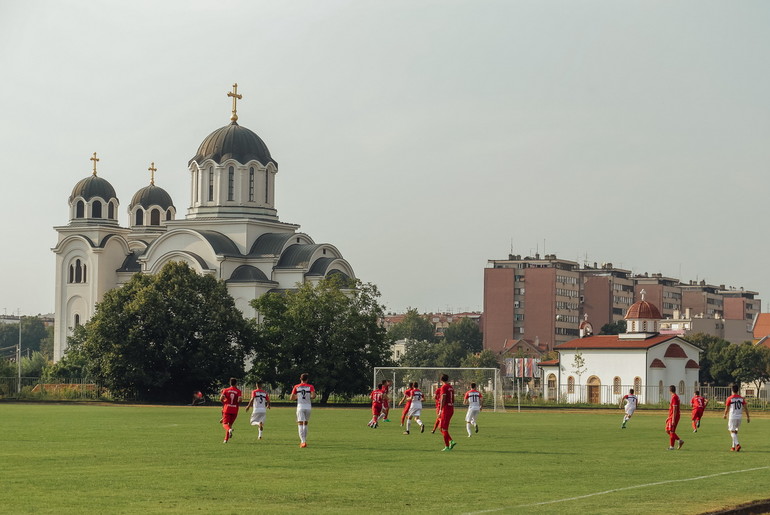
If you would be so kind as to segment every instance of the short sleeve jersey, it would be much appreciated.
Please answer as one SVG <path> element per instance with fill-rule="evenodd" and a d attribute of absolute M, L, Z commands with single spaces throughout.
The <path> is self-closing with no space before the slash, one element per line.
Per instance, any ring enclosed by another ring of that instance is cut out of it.
<path fill-rule="evenodd" d="M 469 409 L 480 409 L 481 405 L 482 398 L 482 394 L 478 391 L 473 389 L 466 392 L 464 396 L 464 400 L 468 402 Z"/>
<path fill-rule="evenodd" d="M 745 407 L 745 399 L 741 396 L 737 394 L 732 394 L 725 402 L 728 407 L 729 405 L 729 419 L 738 419 L 742 418 L 743 410 L 744 405 Z"/>
<path fill-rule="evenodd" d="M 301 383 L 294 386 L 292 391 L 292 395 L 296 395 L 298 409 L 311 409 L 311 394 L 315 392 L 314 386 L 306 383 Z"/>
<path fill-rule="evenodd" d="M 381 389 L 376 389 L 371 392 L 370 396 L 372 400 L 373 405 L 381 405 L 382 403 L 382 395 L 383 393 Z"/>
<path fill-rule="evenodd" d="M 439 397 L 441 404 L 441 408 L 448 407 L 454 407 L 454 391 L 453 386 L 447 383 L 442 386 L 439 390 L 441 392 Z"/>
<path fill-rule="evenodd" d="M 239 407 L 240 402 L 242 398 L 242 392 L 236 387 L 232 386 L 222 390 L 221 395 L 225 397 L 223 404 L 223 413 L 238 413 Z"/>
<path fill-rule="evenodd" d="M 413 391 L 413 387 L 408 389 L 404 391 L 405 401 L 406 399 L 405 405 L 408 406 L 411 404 L 411 396 Z"/>
<path fill-rule="evenodd" d="M 424 395 L 420 389 L 416 388 L 411 390 L 411 398 L 410 402 L 412 407 L 417 408 L 421 408 Z"/>
<path fill-rule="evenodd" d="M 626 401 L 626 409 L 630 409 L 633 410 L 637 409 L 638 399 L 636 395 L 628 394 L 629 395 L 624 395 L 623 399 Z"/>
<path fill-rule="evenodd" d="M 267 405 L 269 402 L 269 394 L 265 391 L 261 389 L 256 389 L 251 392 L 251 398 L 253 401 L 253 412 L 261 412 L 266 411 Z"/>
<path fill-rule="evenodd" d="M 705 399 L 701 396 L 697 396 L 696 394 L 691 400 L 691 406 L 695 409 L 703 409 L 705 406 Z"/>
<path fill-rule="evenodd" d="M 674 394 L 671 398 L 669 409 L 669 416 L 674 418 L 679 416 L 680 412 L 680 399 L 678 395 Z"/>

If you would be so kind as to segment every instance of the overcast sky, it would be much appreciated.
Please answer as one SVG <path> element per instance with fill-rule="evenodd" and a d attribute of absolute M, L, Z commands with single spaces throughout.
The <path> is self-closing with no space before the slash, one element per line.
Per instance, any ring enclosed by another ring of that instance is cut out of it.
<path fill-rule="evenodd" d="M 136 1 L 0 1 L 0 153 L 5 161 L 0 216 L 4 224 L 0 262 L 0 310 L 30 314 L 52 312 L 54 304 L 56 226 L 68 224 L 68 197 L 77 182 L 91 173 L 91 153 L 99 153 L 99 174 L 115 187 L 120 203 L 120 223 L 125 226 L 130 197 L 149 182 L 149 163 L 156 162 L 156 184 L 170 192 L 181 219 L 189 206 L 188 162 L 208 133 L 229 123 L 231 84 L 239 83 L 239 123 L 260 135 L 279 164 L 275 201 L 281 221 L 299 224 L 316 242 L 336 245 L 363 281 L 376 284 L 389 311 L 482 310 L 483 272 L 488 260 L 541 252 L 576 261 L 609 262 L 627 269 L 756 290 L 770 300 L 770 243 L 766 228 L 770 151 L 770 2 L 569 0 L 495 1 Z"/>

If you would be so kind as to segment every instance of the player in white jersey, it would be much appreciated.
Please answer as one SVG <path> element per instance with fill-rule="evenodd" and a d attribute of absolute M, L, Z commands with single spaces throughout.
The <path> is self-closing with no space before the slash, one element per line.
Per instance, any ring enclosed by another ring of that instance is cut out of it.
<path fill-rule="evenodd" d="M 732 442 L 732 451 L 741 451 L 741 446 L 738 440 L 738 432 L 740 427 L 743 414 L 745 413 L 747 419 L 747 423 L 750 423 L 750 414 L 744 398 L 739 393 L 739 389 L 738 385 L 732 385 L 732 395 L 727 398 L 725 402 L 725 409 L 723 418 L 728 418 L 728 430 L 731 434 Z"/>
<path fill-rule="evenodd" d="M 621 427 L 622 428 L 626 428 L 626 424 L 628 420 L 632 417 L 637 407 L 638 403 L 638 399 L 635 394 L 634 389 L 630 389 L 628 394 L 623 396 L 621 400 L 620 407 L 622 408 L 625 401 L 625 408 L 624 406 L 625 413 Z"/>
<path fill-rule="evenodd" d="M 422 391 L 418 388 L 418 384 L 414 382 L 414 387 L 412 390 L 410 395 L 407 400 L 410 402 L 410 408 L 407 414 L 406 423 L 406 429 L 403 434 L 409 435 L 410 431 L 411 420 L 414 419 L 420 427 L 420 433 L 423 433 L 425 429 L 425 425 L 420 418 L 422 407 L 422 402 L 424 398 Z"/>
<path fill-rule="evenodd" d="M 471 383 L 471 389 L 465 393 L 463 403 L 468 405 L 468 409 L 465 420 L 466 422 L 466 429 L 469 437 L 471 437 L 471 428 L 474 427 L 477 434 L 478 430 L 477 418 L 482 406 L 482 395 L 476 388 L 476 383 Z"/>
<path fill-rule="evenodd" d="M 307 383 L 309 375 L 304 372 L 300 377 L 301 382 L 293 387 L 290 399 L 297 401 L 297 419 L 299 436 L 301 441 L 300 447 L 304 448 L 307 447 L 307 427 L 311 412 L 311 400 L 316 398 L 316 393 L 313 385 Z"/>
<path fill-rule="evenodd" d="M 256 389 L 252 391 L 250 400 L 246 407 L 246 411 L 253 406 L 253 411 L 250 418 L 250 424 L 253 426 L 258 426 L 258 439 L 262 439 L 263 435 L 264 423 L 267 409 L 270 409 L 270 401 L 269 394 L 262 389 L 262 383 L 259 381 L 256 382 Z"/>

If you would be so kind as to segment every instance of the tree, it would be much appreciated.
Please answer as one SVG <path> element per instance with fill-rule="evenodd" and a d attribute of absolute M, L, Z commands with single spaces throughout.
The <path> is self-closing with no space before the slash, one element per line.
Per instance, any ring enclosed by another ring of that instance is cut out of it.
<path fill-rule="evenodd" d="M 45 340 L 49 333 L 42 321 L 36 317 L 29 317 L 23 316 L 20 321 L 21 325 L 21 332 L 22 354 L 26 355 L 28 351 L 33 352 L 39 351 L 41 347 L 41 341 Z M 19 325 L 15 324 L 0 324 L 0 348 L 17 345 L 19 341 Z"/>
<path fill-rule="evenodd" d="M 426 341 L 407 340 L 405 347 L 405 351 L 398 364 L 403 367 L 432 367 L 437 366 L 438 354 L 438 344 L 433 343 Z"/>
<path fill-rule="evenodd" d="M 385 314 L 378 300 L 380 294 L 374 285 L 356 280 L 351 283 L 333 275 L 315 284 L 309 283 L 300 284 L 295 290 L 268 293 L 252 301 L 251 305 L 259 312 L 258 340 L 271 354 L 270 358 L 257 365 L 257 373 L 269 382 L 280 384 L 285 390 L 289 390 L 303 372 L 308 372 L 314 385 L 320 392 L 320 403 L 325 404 L 331 394 L 350 395 L 366 392 L 369 386 L 369 373 L 374 366 L 391 366 L 391 344 L 378 320 Z"/>
<path fill-rule="evenodd" d="M 460 342 L 467 353 L 477 353 L 482 351 L 483 347 L 483 335 L 480 330 L 477 322 L 469 318 L 464 317 L 448 326 L 444 331 L 444 340 L 448 342 Z"/>
<path fill-rule="evenodd" d="M 622 334 L 627 331 L 627 324 L 625 320 L 618 320 L 618 321 L 606 324 L 601 327 L 599 334 L 602 335 L 611 335 Z"/>
<path fill-rule="evenodd" d="M 581 377 L 586 371 L 586 363 L 581 351 L 576 351 L 572 363 L 573 371 L 578 377 L 578 386 L 582 385 L 581 384 Z"/>
<path fill-rule="evenodd" d="M 22 357 L 21 362 L 21 372 L 23 377 L 41 377 L 43 369 L 45 368 L 48 362 L 41 352 L 35 351 L 28 357 Z"/>
<path fill-rule="evenodd" d="M 423 341 L 434 342 L 438 341 L 435 335 L 435 326 L 424 316 L 419 314 L 415 308 L 408 308 L 403 320 L 391 327 L 388 333 L 388 337 L 395 341 L 400 340 Z"/>
<path fill-rule="evenodd" d="M 124 286 L 109 291 L 97 306 L 94 316 L 70 338 L 72 361 L 82 360 L 86 363 L 85 373 L 94 380 L 102 382 L 116 398 L 129 398 L 134 395 L 146 400 L 187 400 L 192 391 L 199 390 L 211 393 L 225 378 L 243 376 L 245 358 L 253 352 L 254 329 L 236 307 L 223 282 L 212 277 L 199 275 L 184 263 L 173 262 L 166 265 L 155 275 L 136 274 Z"/>
<path fill-rule="evenodd" d="M 699 379 L 701 383 L 709 384 L 726 385 L 733 383 L 737 379 L 732 375 L 735 368 L 735 346 L 729 342 L 718 337 L 703 333 L 698 333 L 687 336 L 687 341 L 698 347 L 703 351 L 700 356 L 700 362 Z"/>
<path fill-rule="evenodd" d="M 497 354 L 487 348 L 479 353 L 469 354 L 463 359 L 460 365 L 461 367 L 478 368 L 500 368 L 500 363 Z"/>
<path fill-rule="evenodd" d="M 770 349 L 763 346 L 756 346 L 749 342 L 737 346 L 735 354 L 735 366 L 734 375 L 737 380 L 742 383 L 753 383 L 757 392 L 761 389 L 762 384 L 770 380 Z"/>

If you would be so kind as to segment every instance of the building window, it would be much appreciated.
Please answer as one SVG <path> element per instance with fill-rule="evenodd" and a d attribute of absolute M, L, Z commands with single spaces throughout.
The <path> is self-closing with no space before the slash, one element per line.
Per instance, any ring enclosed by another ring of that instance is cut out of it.
<path fill-rule="evenodd" d="M 74 327 L 76 327 L 80 326 L 80 316 L 79 314 L 75 314 L 74 317 Z"/>
<path fill-rule="evenodd" d="M 209 168 L 208 179 L 208 201 L 213 201 L 214 191 L 214 175 L 213 168 Z"/>
<path fill-rule="evenodd" d="M 228 172 L 228 201 L 234 201 L 234 168 L 230 165 Z"/>
<path fill-rule="evenodd" d="M 85 203 L 81 200 L 77 202 L 76 207 L 76 218 L 84 218 L 84 209 Z"/>
<path fill-rule="evenodd" d="M 621 381 L 620 377 L 616 376 L 613 380 L 613 394 L 620 394 L 621 392 Z"/>
<path fill-rule="evenodd" d="M 157 209 L 152 209 L 150 213 L 150 225 L 154 225 L 156 226 L 160 225 L 160 211 Z"/>
<path fill-rule="evenodd" d="M 249 173 L 249 195 L 248 200 L 251 202 L 255 201 L 254 200 L 254 195 L 255 175 L 254 168 L 250 166 Z"/>
<path fill-rule="evenodd" d="M 269 178 L 270 172 L 267 168 L 265 171 L 265 203 L 269 203 Z"/>
<path fill-rule="evenodd" d="M 135 216 L 135 225 L 139 226 L 143 225 L 143 217 L 144 213 L 142 209 L 141 208 L 136 211 Z"/>
<path fill-rule="evenodd" d="M 636 394 L 640 394 L 639 393 L 641 390 L 641 378 L 639 377 L 635 377 L 634 380 L 634 390 Z"/>
<path fill-rule="evenodd" d="M 92 205 L 92 217 L 95 218 L 102 218 L 102 203 L 98 200 L 96 200 Z"/>
<path fill-rule="evenodd" d="M 575 380 L 573 376 L 569 376 L 567 382 L 567 393 L 569 394 L 573 394 L 575 389 Z"/>
<path fill-rule="evenodd" d="M 166 211 L 166 219 L 167 221 L 172 220 L 172 212 L 170 209 Z"/>
<path fill-rule="evenodd" d="M 684 396 L 685 394 L 685 384 L 683 380 L 679 382 L 678 390 L 680 395 Z"/>
<path fill-rule="evenodd" d="M 659 389 L 659 399 L 662 401 L 664 398 L 664 384 L 662 380 L 660 380 L 659 383 L 658 387 Z"/>
<path fill-rule="evenodd" d="M 108 205 L 108 214 L 107 218 L 110 219 L 114 219 L 115 217 L 115 207 L 113 202 L 110 202 Z"/>
<path fill-rule="evenodd" d="M 69 266 L 68 272 L 68 283 L 85 283 L 87 279 L 87 269 L 85 264 L 80 259 L 76 259 L 74 263 Z"/>

